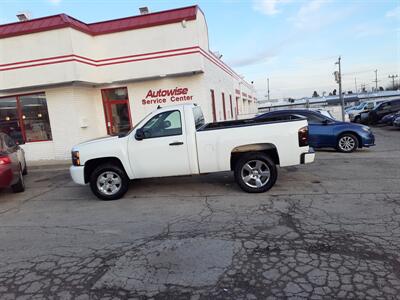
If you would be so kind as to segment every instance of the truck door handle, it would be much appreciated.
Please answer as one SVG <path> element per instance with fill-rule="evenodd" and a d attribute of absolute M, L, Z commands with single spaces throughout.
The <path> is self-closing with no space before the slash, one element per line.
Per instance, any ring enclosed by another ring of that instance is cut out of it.
<path fill-rule="evenodd" d="M 173 146 L 183 145 L 185 143 L 181 142 L 173 142 L 168 145 Z"/>

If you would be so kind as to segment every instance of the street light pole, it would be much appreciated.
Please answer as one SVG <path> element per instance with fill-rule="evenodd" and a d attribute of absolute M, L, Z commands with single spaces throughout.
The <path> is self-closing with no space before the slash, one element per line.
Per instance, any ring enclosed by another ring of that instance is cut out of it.
<path fill-rule="evenodd" d="M 342 114 L 342 120 L 344 123 L 345 119 L 344 102 L 344 98 L 342 94 L 342 82 L 341 65 L 341 58 L 339 55 L 338 61 L 334 64 L 338 64 L 339 68 L 337 76 L 337 81 L 339 85 L 339 95 L 341 104 Z"/>
<path fill-rule="evenodd" d="M 389 75 L 388 78 L 392 79 L 392 87 L 394 91 L 395 88 L 395 78 L 399 77 L 398 76 L 397 73 L 396 75 Z"/>
<path fill-rule="evenodd" d="M 355 93 L 358 94 L 357 80 L 355 76 Z"/>

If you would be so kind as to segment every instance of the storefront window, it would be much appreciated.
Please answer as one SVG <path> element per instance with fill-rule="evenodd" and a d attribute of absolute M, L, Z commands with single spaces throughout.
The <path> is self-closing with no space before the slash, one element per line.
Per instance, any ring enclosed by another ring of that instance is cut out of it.
<path fill-rule="evenodd" d="M 20 96 L 19 98 L 22 114 L 22 121 L 24 125 L 26 142 L 51 140 L 52 138 L 47 106 L 47 104 L 44 93 L 39 94 Z"/>
<path fill-rule="evenodd" d="M 16 97 L 10 97 L 6 98 L 0 98 L 0 131 L 10 136 L 16 143 L 21 144 L 24 142 L 21 127 L 19 116 L 18 117 L 17 101 Z"/>
<path fill-rule="evenodd" d="M 108 89 L 103 90 L 103 97 L 104 97 L 110 101 L 123 100 L 127 100 L 128 98 L 128 92 L 126 88 L 124 87 L 120 88 Z"/>
<path fill-rule="evenodd" d="M 0 130 L 10 136 L 16 143 L 21 144 L 27 142 L 43 141 L 52 140 L 52 136 L 51 131 L 45 95 L 44 93 L 0 98 Z"/>

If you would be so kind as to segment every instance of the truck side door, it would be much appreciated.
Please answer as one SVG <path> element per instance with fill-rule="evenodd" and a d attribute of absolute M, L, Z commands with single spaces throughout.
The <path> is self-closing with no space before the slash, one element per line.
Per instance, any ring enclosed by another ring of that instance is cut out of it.
<path fill-rule="evenodd" d="M 186 136 L 184 117 L 180 110 L 172 110 L 162 112 L 152 117 L 143 127 L 136 129 L 135 137 L 132 136 L 129 141 L 128 149 L 131 167 L 136 178 L 144 178 L 170 176 L 185 175 L 190 174 L 190 170 Z"/>

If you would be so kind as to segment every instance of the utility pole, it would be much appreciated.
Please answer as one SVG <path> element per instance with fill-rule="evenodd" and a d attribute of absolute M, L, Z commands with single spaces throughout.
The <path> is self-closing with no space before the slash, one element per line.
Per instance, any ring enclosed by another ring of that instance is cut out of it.
<path fill-rule="evenodd" d="M 267 78 L 267 93 L 268 101 L 270 101 L 270 95 L 269 82 L 269 78 Z"/>
<path fill-rule="evenodd" d="M 375 80 L 372 82 L 375 82 L 375 91 L 379 90 L 378 89 L 378 84 L 377 73 L 377 69 L 373 72 L 375 72 Z"/>
<path fill-rule="evenodd" d="M 355 92 L 357 95 L 358 91 L 357 84 L 357 80 L 355 76 L 354 80 L 355 78 Z"/>
<path fill-rule="evenodd" d="M 338 64 L 338 68 L 339 70 L 334 72 L 336 82 L 339 84 L 339 98 L 341 103 L 342 115 L 342 120 L 344 123 L 345 119 L 344 102 L 344 98 L 342 92 L 342 83 L 341 64 L 341 58 L 339 55 L 338 61 L 334 63 L 337 64 Z"/>
<path fill-rule="evenodd" d="M 395 88 L 395 78 L 399 77 L 398 76 L 397 74 L 395 75 L 389 75 L 388 78 L 391 79 L 392 79 L 392 85 L 394 91 Z"/>

